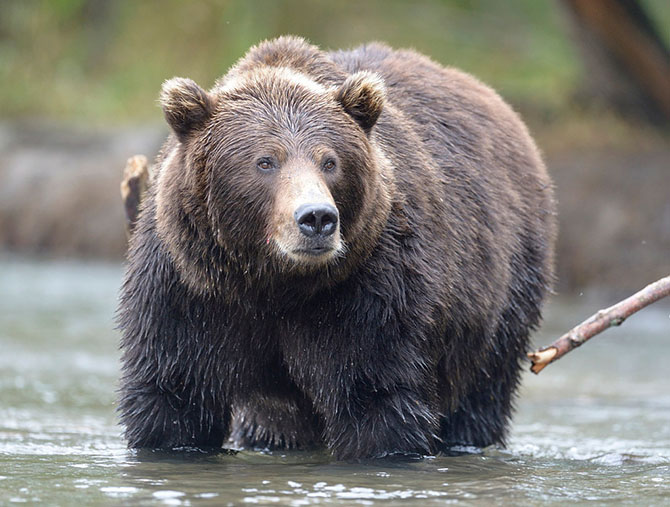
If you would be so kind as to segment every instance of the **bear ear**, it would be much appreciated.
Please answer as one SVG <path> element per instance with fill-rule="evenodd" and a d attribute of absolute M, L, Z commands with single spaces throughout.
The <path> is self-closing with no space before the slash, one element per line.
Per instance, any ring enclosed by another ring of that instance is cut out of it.
<path fill-rule="evenodd" d="M 203 125 L 213 112 L 214 104 L 210 95 L 193 81 L 186 78 L 174 78 L 164 81 L 160 96 L 160 102 L 166 121 L 182 142 L 193 130 Z"/>
<path fill-rule="evenodd" d="M 360 126 L 368 134 L 377 121 L 382 111 L 384 105 L 386 93 L 384 82 L 381 77 L 376 74 L 364 71 L 350 75 L 336 92 L 336 100 L 338 100 L 344 109 Z"/>

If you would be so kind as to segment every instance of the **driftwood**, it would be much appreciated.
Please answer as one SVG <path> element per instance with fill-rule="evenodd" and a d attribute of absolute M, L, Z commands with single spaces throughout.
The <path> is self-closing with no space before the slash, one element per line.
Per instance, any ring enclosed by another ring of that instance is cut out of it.
<path fill-rule="evenodd" d="M 122 199 L 126 216 L 126 233 L 128 238 L 130 238 L 136 222 L 140 208 L 140 204 L 144 194 L 150 184 L 152 176 L 152 171 L 147 159 L 144 155 L 136 155 L 128 159 L 123 174 L 123 178 L 120 187 Z"/>
<path fill-rule="evenodd" d="M 528 354 L 532 362 L 531 371 L 537 374 L 549 364 L 557 360 L 567 353 L 581 345 L 592 337 L 613 326 L 618 326 L 624 322 L 626 318 L 650 304 L 658 300 L 670 295 L 670 275 L 653 283 L 626 299 L 606 309 L 601 310 L 562 336 L 550 345 Z"/>

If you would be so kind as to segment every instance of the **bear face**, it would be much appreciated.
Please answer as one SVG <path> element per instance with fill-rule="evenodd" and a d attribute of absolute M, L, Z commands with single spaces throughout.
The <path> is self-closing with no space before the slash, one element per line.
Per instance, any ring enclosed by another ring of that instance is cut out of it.
<path fill-rule="evenodd" d="M 388 206 L 380 202 L 390 193 L 389 178 L 382 178 L 384 158 L 370 140 L 371 132 L 383 109 L 385 90 L 381 79 L 367 71 L 349 76 L 340 87 L 326 87 L 298 72 L 280 67 L 264 67 L 237 79 L 230 80 L 207 92 L 190 80 L 178 78 L 167 81 L 162 88 L 161 101 L 165 116 L 177 140 L 166 155 L 157 185 L 157 219 L 159 232 L 178 264 L 182 266 L 191 285 L 213 288 L 212 267 L 198 273 L 193 259 L 188 258 L 189 246 L 179 239 L 194 237 L 174 225 L 191 220 L 185 227 L 199 229 L 196 236 L 215 240 L 211 248 L 223 249 L 224 264 L 237 256 L 245 259 L 244 268 L 248 275 L 267 278 L 267 272 L 312 274 L 328 266 L 329 273 L 346 270 L 365 253 L 359 246 L 349 255 L 348 245 L 371 245 L 380 233 Z"/>

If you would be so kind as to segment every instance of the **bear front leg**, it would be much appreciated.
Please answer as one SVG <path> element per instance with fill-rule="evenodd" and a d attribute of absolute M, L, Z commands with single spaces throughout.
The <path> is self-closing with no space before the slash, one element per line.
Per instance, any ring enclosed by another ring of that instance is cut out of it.
<path fill-rule="evenodd" d="M 383 389 L 362 388 L 338 401 L 338 406 L 326 420 L 326 436 L 328 445 L 337 459 L 349 460 L 353 459 L 376 458 L 394 454 L 415 454 L 426 455 L 435 454 L 439 428 L 439 416 L 421 393 L 401 385 L 397 385 Z"/>
<path fill-rule="evenodd" d="M 330 305 L 317 311 L 305 311 L 307 315 L 323 315 L 323 319 L 312 328 L 312 323 L 301 332 L 293 328 L 288 328 L 284 357 L 298 387 L 309 396 L 323 423 L 324 442 L 337 459 L 349 460 L 381 457 L 391 454 L 413 454 L 428 455 L 437 452 L 439 439 L 440 407 L 437 392 L 437 360 L 430 350 L 430 341 L 419 336 L 420 330 L 414 330 L 411 341 L 407 337 L 411 335 L 400 322 L 375 315 L 374 307 L 367 307 L 365 318 L 353 316 L 354 312 L 338 311 L 328 314 L 328 310 L 338 306 L 329 299 Z M 375 325 L 362 334 L 360 328 L 351 328 L 343 325 L 341 315 L 347 315 L 352 323 L 365 320 Z"/>
<path fill-rule="evenodd" d="M 190 293 L 175 270 L 174 265 L 155 235 L 154 221 L 143 212 L 131 243 L 126 275 L 121 292 L 118 320 L 121 333 L 122 374 L 118 412 L 130 448 L 220 447 L 229 434 L 230 414 L 225 381 L 229 363 L 225 337 L 218 330 L 225 330 L 226 314 L 219 305 L 216 311 L 211 311 L 211 302 Z"/>
<path fill-rule="evenodd" d="M 321 435 L 322 428 L 318 417 L 312 410 L 311 404 L 297 395 L 283 397 L 270 395 L 254 398 L 236 407 L 233 412 L 232 430 L 230 439 L 234 446 L 250 449 L 259 448 L 274 450 L 279 449 L 298 449 L 302 450 L 315 448 L 323 445 Z"/>
<path fill-rule="evenodd" d="M 125 428 L 125 435 L 129 448 L 154 448 L 169 449 L 183 447 L 212 448 L 220 448 L 229 434 L 230 420 L 230 410 L 226 407 L 217 407 L 213 399 L 210 404 L 201 393 L 182 391 L 178 393 L 172 392 L 156 383 L 141 385 L 126 381 L 122 387 L 119 405 L 120 419 Z"/>
<path fill-rule="evenodd" d="M 179 300 L 175 295 L 170 304 L 157 305 L 150 296 L 157 298 L 158 291 L 150 292 L 137 290 L 122 300 L 121 313 L 122 347 L 122 376 L 120 389 L 119 410 L 121 423 L 126 427 L 125 435 L 130 448 L 220 447 L 229 434 L 230 410 L 223 378 L 227 369 L 225 340 L 219 339 L 217 343 L 206 331 L 215 327 L 204 319 L 185 314 L 184 309 L 192 311 L 197 316 L 205 313 L 193 303 L 185 307 L 179 305 Z M 148 293 L 145 302 L 138 299 Z"/>

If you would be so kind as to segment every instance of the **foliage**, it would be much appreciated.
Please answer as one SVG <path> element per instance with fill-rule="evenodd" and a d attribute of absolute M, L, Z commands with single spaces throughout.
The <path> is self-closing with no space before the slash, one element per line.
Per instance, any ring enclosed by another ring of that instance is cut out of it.
<path fill-rule="evenodd" d="M 495 86 L 513 103 L 555 109 L 568 103 L 579 73 L 577 56 L 572 47 L 557 3 L 532 0 L 428 0 L 410 1 L 395 0 L 343 1 L 321 0 L 209 0 L 193 2 L 178 0 L 1 0 L 0 15 L 0 116 L 29 116 L 123 122 L 158 118 L 156 99 L 161 82 L 175 75 L 189 76 L 207 87 L 250 47 L 263 39 L 286 33 L 299 34 L 324 47 L 345 47 L 371 40 L 383 40 L 395 46 L 412 46 L 445 64 L 463 68 Z"/>

